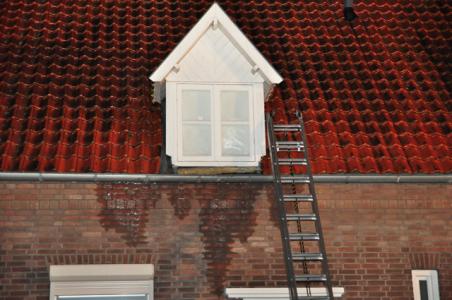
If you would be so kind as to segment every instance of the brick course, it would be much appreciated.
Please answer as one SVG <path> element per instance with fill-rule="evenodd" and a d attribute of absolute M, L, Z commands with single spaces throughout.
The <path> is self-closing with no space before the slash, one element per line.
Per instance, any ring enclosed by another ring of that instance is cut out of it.
<path fill-rule="evenodd" d="M 134 263 L 154 263 L 156 268 L 155 299 L 222 299 L 221 295 L 225 287 L 271 287 L 284 285 L 285 276 L 281 253 L 279 231 L 275 217 L 272 186 L 267 184 L 108 184 L 1 182 L 0 190 L 0 299 L 48 299 L 49 290 L 48 267 L 53 264 Z M 452 299 L 452 190 L 451 185 L 417 184 L 317 184 L 322 221 L 334 284 L 346 288 L 346 299 L 378 299 L 405 300 L 412 299 L 411 280 L 411 269 L 439 269 L 442 300 Z"/>

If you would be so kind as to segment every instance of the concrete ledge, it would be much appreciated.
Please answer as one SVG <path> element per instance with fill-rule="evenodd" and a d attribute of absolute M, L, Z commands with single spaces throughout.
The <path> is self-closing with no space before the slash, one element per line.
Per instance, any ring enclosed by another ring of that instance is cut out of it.
<path fill-rule="evenodd" d="M 231 299 L 254 300 L 289 300 L 289 292 L 287 288 L 227 288 L 225 291 L 226 296 Z M 312 296 L 326 296 L 326 292 L 324 288 L 311 288 Z M 340 287 L 333 287 L 333 293 L 335 298 L 339 298 L 343 296 L 344 292 L 344 288 Z M 299 296 L 306 296 L 306 290 L 302 288 L 297 289 Z"/>

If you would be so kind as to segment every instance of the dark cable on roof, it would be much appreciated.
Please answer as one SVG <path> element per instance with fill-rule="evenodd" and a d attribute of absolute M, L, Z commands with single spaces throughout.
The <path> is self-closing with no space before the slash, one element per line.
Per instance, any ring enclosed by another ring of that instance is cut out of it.
<path fill-rule="evenodd" d="M 351 22 L 357 17 L 356 13 L 354 12 L 353 5 L 353 0 L 344 0 L 344 17 L 346 21 Z"/>

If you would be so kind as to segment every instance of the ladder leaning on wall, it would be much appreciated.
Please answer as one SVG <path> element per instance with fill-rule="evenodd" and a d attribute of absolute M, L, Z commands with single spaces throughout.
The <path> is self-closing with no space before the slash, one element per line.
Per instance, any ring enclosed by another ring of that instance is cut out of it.
<path fill-rule="evenodd" d="M 273 124 L 272 116 L 268 113 L 266 118 L 268 145 L 270 149 L 275 193 L 277 203 L 284 257 L 286 269 L 290 300 L 333 300 L 332 286 L 326 254 L 313 178 L 306 145 L 307 140 L 301 115 L 298 111 L 296 115 L 297 123 L 286 125 Z"/>

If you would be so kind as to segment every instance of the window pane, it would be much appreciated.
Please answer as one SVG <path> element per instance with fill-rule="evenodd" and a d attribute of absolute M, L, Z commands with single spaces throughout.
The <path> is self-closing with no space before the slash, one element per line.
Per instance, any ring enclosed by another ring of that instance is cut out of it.
<path fill-rule="evenodd" d="M 210 121 L 211 104 L 210 103 L 210 91 L 206 90 L 182 90 L 182 121 Z"/>
<path fill-rule="evenodd" d="M 221 91 L 220 95 L 221 101 L 221 117 L 222 121 L 248 121 L 249 115 L 249 100 L 248 91 Z"/>
<path fill-rule="evenodd" d="M 182 150 L 184 156 L 211 156 L 211 126 L 208 124 L 184 124 L 182 131 Z"/>
<path fill-rule="evenodd" d="M 222 156 L 250 156 L 250 134 L 248 125 L 222 125 Z"/>
<path fill-rule="evenodd" d="M 429 300 L 428 295 L 428 285 L 426 280 L 420 280 L 419 282 L 420 292 L 421 300 Z"/>
<path fill-rule="evenodd" d="M 145 295 L 89 295 L 85 296 L 58 296 L 57 299 L 60 300 L 109 300 L 107 299 L 116 300 L 147 300 L 147 296 Z"/>

